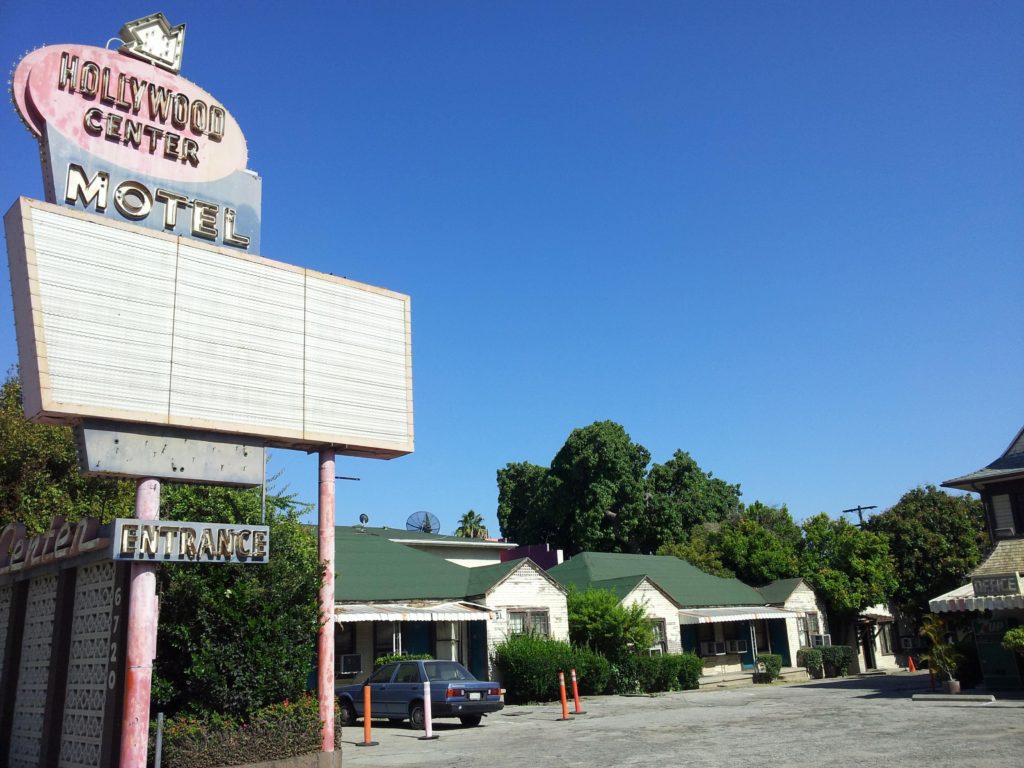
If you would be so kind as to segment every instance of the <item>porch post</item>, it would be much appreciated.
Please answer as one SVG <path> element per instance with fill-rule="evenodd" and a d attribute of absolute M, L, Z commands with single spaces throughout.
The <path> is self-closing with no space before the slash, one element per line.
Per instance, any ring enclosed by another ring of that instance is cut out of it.
<path fill-rule="evenodd" d="M 323 448 L 319 455 L 319 497 L 318 501 L 319 557 L 325 569 L 319 595 L 320 612 L 323 623 L 320 628 L 318 638 L 318 690 L 319 712 L 323 727 L 321 752 L 333 753 L 335 748 L 334 721 L 334 651 L 335 555 L 335 452 L 333 448 Z"/>

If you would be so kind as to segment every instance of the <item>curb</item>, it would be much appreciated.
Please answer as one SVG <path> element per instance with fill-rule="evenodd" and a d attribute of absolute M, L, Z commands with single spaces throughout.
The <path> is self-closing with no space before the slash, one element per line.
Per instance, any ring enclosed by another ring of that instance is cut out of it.
<path fill-rule="evenodd" d="M 995 696 L 990 694 L 951 694 L 929 693 L 912 694 L 912 701 L 940 703 L 941 702 L 974 703 L 992 703 L 996 701 Z"/>

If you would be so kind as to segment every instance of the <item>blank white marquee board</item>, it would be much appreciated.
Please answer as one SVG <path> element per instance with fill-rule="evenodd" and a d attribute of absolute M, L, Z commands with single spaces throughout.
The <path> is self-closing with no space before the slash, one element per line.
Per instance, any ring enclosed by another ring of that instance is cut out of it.
<path fill-rule="evenodd" d="M 86 416 L 265 437 L 269 444 L 310 449 L 330 444 L 345 454 L 389 458 L 413 451 L 410 299 L 406 295 L 193 240 L 157 232 L 22 197 L 8 212 L 5 221 L 26 415 L 33 420 L 64 423 Z"/>

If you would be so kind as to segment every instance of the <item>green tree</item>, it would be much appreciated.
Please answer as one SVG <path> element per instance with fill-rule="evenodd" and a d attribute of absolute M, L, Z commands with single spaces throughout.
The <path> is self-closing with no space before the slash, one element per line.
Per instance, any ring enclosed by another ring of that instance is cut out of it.
<path fill-rule="evenodd" d="M 674 556 L 684 560 L 707 573 L 724 578 L 733 578 L 737 575 L 724 564 L 719 540 L 721 526 L 715 522 L 692 527 L 681 541 L 664 543 L 657 551 L 658 555 Z"/>
<path fill-rule="evenodd" d="M 488 534 L 486 527 L 483 524 L 483 518 L 473 510 L 469 510 L 460 518 L 459 525 L 455 531 L 455 536 L 459 537 L 475 539 L 486 539 Z"/>
<path fill-rule="evenodd" d="M 654 464 L 648 473 L 647 484 L 650 505 L 658 517 L 671 521 L 673 533 L 667 540 L 678 540 L 695 526 L 707 523 L 721 522 L 742 510 L 740 484 L 730 484 L 701 469 L 693 458 L 686 452 L 677 450 L 671 459 L 663 464 Z"/>
<path fill-rule="evenodd" d="M 732 516 L 721 525 L 716 541 L 722 562 L 738 578 L 746 583 L 757 586 L 765 585 L 777 579 L 794 577 L 800 575 L 800 564 L 799 553 L 802 542 L 801 529 L 793 520 L 785 506 L 775 507 L 756 501 L 739 514 Z"/>
<path fill-rule="evenodd" d="M 160 615 L 153 698 L 170 713 L 191 707 L 241 715 L 286 698 L 297 698 L 304 690 L 314 662 L 316 638 L 320 623 L 318 592 L 322 571 L 315 534 L 297 520 L 305 509 L 290 497 L 270 494 L 267 499 L 267 523 L 270 527 L 270 557 L 267 564 L 162 565 L 159 571 Z M 261 522 L 260 491 L 189 485 L 167 485 L 162 489 L 161 518 L 170 519 L 252 524 Z"/>
<path fill-rule="evenodd" d="M 858 528 L 845 520 L 834 520 L 822 513 L 803 521 L 804 540 L 800 560 L 801 574 L 826 603 L 833 635 L 839 637 L 837 644 L 851 642 L 853 626 L 857 615 L 863 609 L 889 600 L 897 586 L 896 574 L 886 536 Z"/>
<path fill-rule="evenodd" d="M 980 562 L 983 549 L 988 543 L 982 501 L 963 495 L 954 496 L 929 485 L 910 490 L 892 507 L 869 519 L 864 526 L 867 530 L 887 535 L 896 570 L 897 584 L 893 597 L 900 611 L 917 623 L 929 612 L 928 603 L 930 599 L 965 583 L 969 574 Z"/>
<path fill-rule="evenodd" d="M 653 632 L 643 604 L 635 603 L 624 607 L 613 591 L 594 589 L 580 590 L 571 587 L 567 598 L 570 640 L 573 644 L 590 648 L 615 664 L 630 656 L 645 651 L 653 644 Z"/>
<path fill-rule="evenodd" d="M 644 495 L 645 471 L 651 455 L 644 447 L 633 442 L 622 426 L 610 421 L 602 421 L 573 431 L 562 448 L 553 459 L 549 473 L 551 490 L 549 511 L 559 526 L 557 544 L 570 556 L 582 551 L 621 552 L 653 551 L 657 546 L 658 533 L 650 528 Z"/>
<path fill-rule="evenodd" d="M 550 543 L 557 546 L 558 527 L 549 514 L 549 498 L 550 484 L 546 468 L 528 462 L 509 463 L 497 472 L 498 498 L 497 516 L 501 533 L 506 538 L 519 543 L 528 544 Z"/>
<path fill-rule="evenodd" d="M 35 424 L 24 418 L 20 380 L 12 372 L 0 388 L 0 529 L 14 521 L 24 523 L 30 535 L 47 531 L 53 517 L 59 515 L 72 522 L 89 515 L 107 523 L 115 517 L 133 516 L 135 483 L 83 476 L 78 469 L 78 458 L 73 433 L 69 427 Z"/>

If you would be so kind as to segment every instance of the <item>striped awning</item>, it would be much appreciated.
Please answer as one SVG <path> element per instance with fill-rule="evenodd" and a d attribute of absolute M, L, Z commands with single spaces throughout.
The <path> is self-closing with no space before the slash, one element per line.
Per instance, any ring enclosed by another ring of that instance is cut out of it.
<path fill-rule="evenodd" d="M 758 620 L 785 619 L 796 618 L 805 616 L 805 612 L 788 610 L 765 606 L 736 606 L 738 607 L 696 608 L 681 609 L 678 613 L 681 625 L 709 624 L 726 622 Z"/>
<path fill-rule="evenodd" d="M 489 610 L 484 606 L 462 601 L 417 601 L 402 603 L 344 603 L 335 605 L 335 621 L 340 623 L 349 622 L 397 621 L 453 622 L 472 621 L 486 621 L 491 615 Z"/>
<path fill-rule="evenodd" d="M 975 596 L 973 584 L 968 584 L 955 589 L 929 601 L 929 609 L 935 613 L 947 613 L 992 610 L 1017 610 L 1024 609 L 1024 595 L 993 595 Z"/>

